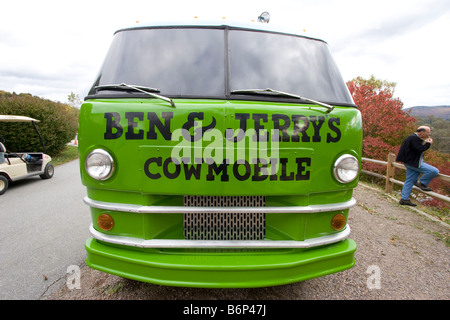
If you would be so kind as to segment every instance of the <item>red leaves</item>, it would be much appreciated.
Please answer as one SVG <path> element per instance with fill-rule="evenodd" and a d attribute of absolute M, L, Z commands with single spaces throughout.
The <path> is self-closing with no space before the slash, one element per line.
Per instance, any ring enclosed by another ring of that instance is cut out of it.
<path fill-rule="evenodd" d="M 413 131 L 416 120 L 406 112 L 402 110 L 403 104 L 400 99 L 394 97 L 395 83 L 379 80 L 373 76 L 367 80 L 359 77 L 347 83 L 349 89 L 352 96 L 362 115 L 363 123 L 363 155 L 373 159 L 386 160 L 388 153 L 396 151 L 396 146 L 399 146 L 404 138 Z"/>

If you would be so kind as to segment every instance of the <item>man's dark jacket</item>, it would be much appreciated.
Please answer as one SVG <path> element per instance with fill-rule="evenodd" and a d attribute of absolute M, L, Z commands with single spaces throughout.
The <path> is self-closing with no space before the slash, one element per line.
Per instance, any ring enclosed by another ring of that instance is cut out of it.
<path fill-rule="evenodd" d="M 409 136 L 403 141 L 396 159 L 396 161 L 418 168 L 419 166 L 421 154 L 425 151 L 430 148 L 431 144 L 428 142 L 424 143 L 424 140 L 422 139 L 414 133 Z"/>

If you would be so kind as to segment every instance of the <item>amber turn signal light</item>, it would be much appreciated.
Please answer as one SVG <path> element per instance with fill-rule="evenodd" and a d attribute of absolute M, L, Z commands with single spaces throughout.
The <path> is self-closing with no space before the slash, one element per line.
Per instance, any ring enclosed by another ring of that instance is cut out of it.
<path fill-rule="evenodd" d="M 106 214 L 102 214 L 98 217 L 97 222 L 98 225 L 102 230 L 107 231 L 108 231 L 112 229 L 114 225 L 114 221 L 112 217 L 110 215 Z"/>
<path fill-rule="evenodd" d="M 346 219 L 344 215 L 342 214 L 337 214 L 332 218 L 331 223 L 331 225 L 334 230 L 341 230 L 346 224 Z"/>

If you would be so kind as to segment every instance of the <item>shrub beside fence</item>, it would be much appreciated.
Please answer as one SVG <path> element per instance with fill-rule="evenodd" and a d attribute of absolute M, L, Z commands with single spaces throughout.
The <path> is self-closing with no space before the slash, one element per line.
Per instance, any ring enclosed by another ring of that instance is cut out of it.
<path fill-rule="evenodd" d="M 395 162 L 395 154 L 390 153 L 388 156 L 387 161 L 376 160 L 363 157 L 360 160 L 386 166 L 386 176 L 384 175 L 373 172 L 366 170 L 361 170 L 362 173 L 382 179 L 386 180 L 385 187 L 385 193 L 392 193 L 394 184 L 402 185 L 403 187 L 404 182 L 394 179 L 395 173 L 395 168 L 406 170 L 406 167 L 402 164 Z M 413 188 L 419 191 L 432 197 L 446 202 L 450 202 L 450 197 L 434 192 L 425 192 L 415 186 Z M 450 183 L 450 176 L 442 174 L 440 174 L 436 178 Z"/>

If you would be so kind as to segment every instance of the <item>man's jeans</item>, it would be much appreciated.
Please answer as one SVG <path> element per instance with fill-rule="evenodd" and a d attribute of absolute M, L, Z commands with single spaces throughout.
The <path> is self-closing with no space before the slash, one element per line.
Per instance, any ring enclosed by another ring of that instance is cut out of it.
<path fill-rule="evenodd" d="M 423 161 L 420 168 L 413 167 L 405 164 L 406 169 L 406 177 L 404 185 L 402 190 L 401 199 L 408 200 L 413 187 L 415 183 L 419 177 L 419 175 L 423 173 L 422 177 L 420 178 L 420 182 L 425 185 L 428 186 L 432 179 L 439 174 L 439 170 L 436 168 L 424 162 Z"/>

